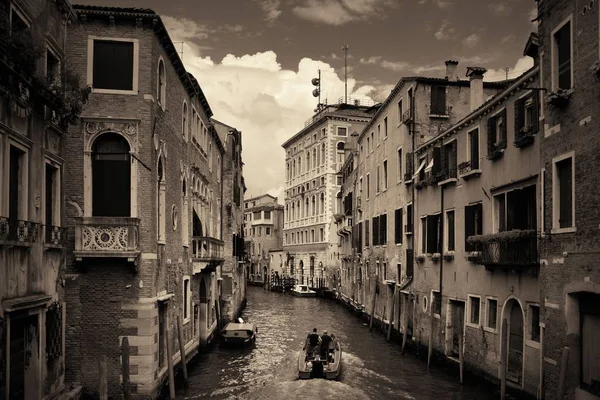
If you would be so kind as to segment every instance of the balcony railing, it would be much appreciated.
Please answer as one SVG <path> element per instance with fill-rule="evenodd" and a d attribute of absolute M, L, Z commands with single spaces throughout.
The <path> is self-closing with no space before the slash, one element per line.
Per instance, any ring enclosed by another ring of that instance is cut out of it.
<path fill-rule="evenodd" d="M 463 162 L 458 165 L 458 169 L 460 176 L 470 174 L 475 171 L 478 171 L 480 167 L 479 159 L 475 159 L 477 160 L 471 160 Z"/>
<path fill-rule="evenodd" d="M 66 245 L 67 237 L 67 232 L 66 228 L 62 227 L 54 226 L 45 226 L 45 243 L 47 246 L 58 247 L 63 247 Z"/>
<path fill-rule="evenodd" d="M 75 250 L 74 252 L 76 259 L 103 257 L 115 257 L 128 258 L 131 262 L 140 254 L 139 241 L 139 219 L 128 217 L 77 217 L 75 227 Z"/>
<path fill-rule="evenodd" d="M 469 238 L 469 242 L 473 244 L 476 250 L 480 253 L 477 262 L 479 264 L 488 266 L 509 267 L 515 266 L 520 267 L 539 265 L 538 240 L 536 230 L 513 230 L 493 234 L 473 236 Z"/>
<path fill-rule="evenodd" d="M 192 239 L 192 258 L 196 261 L 202 261 L 219 260 L 223 259 L 224 255 L 224 242 L 215 238 L 209 237 L 201 237 L 193 236 Z"/>
<path fill-rule="evenodd" d="M 24 244 L 35 243 L 39 242 L 39 224 L 34 222 L 15 219 L 0 217 L 0 241 L 4 241 L 15 242 Z"/>
<path fill-rule="evenodd" d="M 403 113 L 402 117 L 402 121 L 403 123 L 407 123 L 411 121 L 412 119 L 412 114 L 410 109 L 408 109 Z"/>
<path fill-rule="evenodd" d="M 454 166 L 447 169 L 445 169 L 441 171 L 437 174 L 436 179 L 439 182 L 448 181 L 446 180 L 452 179 L 456 179 L 457 177 L 457 170 L 456 166 Z"/>

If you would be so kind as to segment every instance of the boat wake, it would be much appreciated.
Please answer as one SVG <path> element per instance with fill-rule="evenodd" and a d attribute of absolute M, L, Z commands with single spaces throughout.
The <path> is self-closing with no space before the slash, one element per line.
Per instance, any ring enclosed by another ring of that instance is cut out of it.
<path fill-rule="evenodd" d="M 270 385 L 266 385 L 262 388 L 255 390 L 248 394 L 244 395 L 244 399 L 255 400 L 268 400 L 283 399 L 281 400 L 314 398 L 325 399 L 364 400 L 371 399 L 365 392 L 358 388 L 352 387 L 342 382 L 336 381 L 329 381 L 321 379 L 306 380 L 289 382 L 275 382 Z"/>

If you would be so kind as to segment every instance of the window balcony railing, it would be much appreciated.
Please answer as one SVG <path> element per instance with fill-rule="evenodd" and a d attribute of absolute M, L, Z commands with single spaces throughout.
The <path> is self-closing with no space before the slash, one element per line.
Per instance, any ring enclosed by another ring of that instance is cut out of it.
<path fill-rule="evenodd" d="M 475 248 L 479 253 L 477 263 L 485 266 L 506 267 L 520 267 L 535 266 L 539 265 L 538 239 L 536 230 L 512 230 L 493 234 L 471 236 L 468 240 Z"/>
<path fill-rule="evenodd" d="M 45 245 L 47 246 L 60 248 L 65 247 L 67 239 L 67 229 L 63 227 L 53 226 L 45 226 Z"/>
<path fill-rule="evenodd" d="M 192 257 L 194 261 L 207 261 L 222 260 L 224 256 L 224 242 L 218 239 L 210 237 L 203 237 L 194 236 L 192 239 Z"/>
<path fill-rule="evenodd" d="M 26 244 L 37 243 L 39 240 L 39 232 L 40 224 L 34 222 L 8 218 L 4 217 L 0 217 L 0 242 L 11 242 L 26 245 Z"/>
<path fill-rule="evenodd" d="M 480 164 L 479 159 L 471 160 L 463 162 L 458 165 L 458 171 L 461 178 L 466 179 L 472 176 L 476 176 L 481 174 Z"/>
<path fill-rule="evenodd" d="M 407 123 L 411 121 L 412 121 L 412 114 L 410 109 L 408 109 L 403 113 L 402 117 L 402 121 L 403 123 Z"/>
<path fill-rule="evenodd" d="M 139 238 L 139 225 L 140 221 L 138 218 L 124 217 L 77 217 L 75 225 L 75 249 L 74 254 L 77 260 L 81 261 L 84 258 L 102 258 L 106 257 L 121 258 L 128 258 L 128 261 L 134 261 L 140 253 Z"/>

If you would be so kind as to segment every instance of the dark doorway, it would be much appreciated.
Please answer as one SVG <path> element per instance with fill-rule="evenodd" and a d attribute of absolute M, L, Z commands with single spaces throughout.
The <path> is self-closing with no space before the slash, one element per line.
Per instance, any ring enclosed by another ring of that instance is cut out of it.
<path fill-rule="evenodd" d="M 158 309 L 158 324 L 159 336 L 158 340 L 159 348 L 159 353 L 158 357 L 159 367 L 160 368 L 164 366 L 165 342 L 166 316 L 166 304 L 163 302 L 159 302 Z"/>
<path fill-rule="evenodd" d="M 11 317 L 10 324 L 10 372 L 9 395 L 9 400 L 24 400 L 32 395 L 26 385 L 27 377 L 31 373 L 35 374 L 36 365 L 39 334 L 37 330 L 38 315 L 18 317 Z M 32 371 L 28 370 L 35 369 Z"/>
<path fill-rule="evenodd" d="M 102 216 L 125 217 L 130 216 L 131 190 L 131 184 L 130 148 L 125 138 L 115 132 L 106 132 L 96 139 L 92 148 L 92 167 L 93 195 L 92 212 L 93 216 Z"/>
<path fill-rule="evenodd" d="M 515 383 L 520 384 L 522 380 L 523 354 L 523 315 L 522 310 L 517 301 L 511 300 L 510 302 L 512 306 L 510 313 L 509 331 L 508 362 L 507 378 Z"/>

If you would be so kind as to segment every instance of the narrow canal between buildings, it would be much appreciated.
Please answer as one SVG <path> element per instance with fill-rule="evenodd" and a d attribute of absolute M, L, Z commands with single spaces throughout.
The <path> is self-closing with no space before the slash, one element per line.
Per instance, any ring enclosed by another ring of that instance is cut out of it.
<path fill-rule="evenodd" d="M 497 399 L 499 394 L 491 392 L 488 386 L 477 387 L 469 385 L 460 385 L 458 377 L 433 367 L 428 372 L 426 363 L 407 352 L 404 356 L 400 356 L 400 346 L 394 343 L 387 343 L 383 334 L 375 329 L 370 333 L 368 326 L 346 309 L 333 301 L 317 298 L 298 298 L 268 291 L 255 287 L 248 287 L 247 306 L 242 316 L 245 321 L 255 323 L 258 327 L 256 346 L 243 350 L 215 348 L 209 353 L 201 355 L 189 368 L 189 389 L 177 391 L 177 399 L 312 399 L 458 399 Z M 315 326 L 321 334 L 324 329 L 341 339 L 343 354 L 343 372 L 337 381 L 314 380 L 297 381 L 297 361 L 298 353 L 308 332 Z"/>

